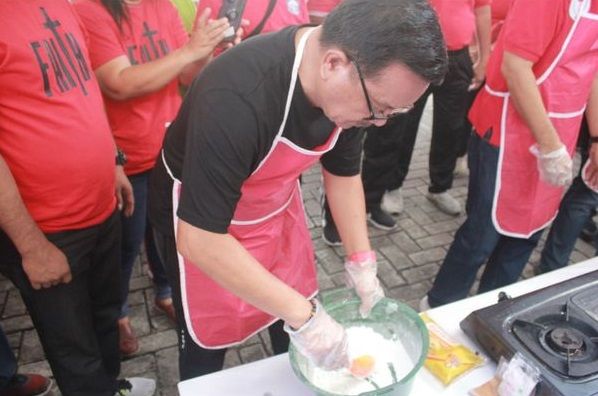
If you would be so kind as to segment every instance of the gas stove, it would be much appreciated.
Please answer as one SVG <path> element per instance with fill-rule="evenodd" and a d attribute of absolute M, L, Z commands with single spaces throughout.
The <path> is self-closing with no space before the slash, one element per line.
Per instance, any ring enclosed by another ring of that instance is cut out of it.
<path fill-rule="evenodd" d="M 507 297 L 495 305 L 473 312 L 459 324 L 464 332 L 474 340 L 497 362 L 502 355 L 509 360 L 517 351 L 541 371 L 542 378 L 536 390 L 536 396 L 583 396 L 598 395 L 598 270 L 512 299 Z"/>

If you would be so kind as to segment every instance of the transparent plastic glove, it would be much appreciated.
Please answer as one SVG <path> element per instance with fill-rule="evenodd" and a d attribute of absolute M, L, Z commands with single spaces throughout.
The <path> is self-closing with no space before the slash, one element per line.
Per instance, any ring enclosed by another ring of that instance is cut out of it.
<path fill-rule="evenodd" d="M 324 369 L 331 370 L 349 367 L 349 360 L 347 350 L 347 338 L 345 329 L 326 312 L 317 300 L 312 300 L 316 303 L 314 315 L 303 326 L 296 330 L 292 329 L 288 324 L 285 324 L 284 329 L 289 335 L 292 343 L 301 353 L 312 361 L 317 366 Z"/>
<path fill-rule="evenodd" d="M 356 292 L 362 301 L 359 311 L 363 318 L 367 317 L 374 305 L 384 297 L 384 293 L 377 277 L 377 268 L 376 255 L 374 251 L 368 251 L 366 252 L 358 252 L 351 255 L 345 263 L 346 276 L 346 280 L 348 287 L 354 287 Z"/>
<path fill-rule="evenodd" d="M 537 159 L 537 164 L 541 179 L 548 183 L 557 186 L 565 186 L 571 183 L 573 175 L 572 170 L 573 165 L 572 160 L 567 151 L 565 146 L 563 145 L 558 149 L 544 154 L 539 151 L 537 145 L 533 145 L 530 149 L 530 151 Z"/>

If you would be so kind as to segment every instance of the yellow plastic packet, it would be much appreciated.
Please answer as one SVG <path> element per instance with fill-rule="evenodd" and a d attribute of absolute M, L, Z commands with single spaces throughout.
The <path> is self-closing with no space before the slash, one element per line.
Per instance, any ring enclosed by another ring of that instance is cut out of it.
<path fill-rule="evenodd" d="M 428 328 L 430 340 L 430 346 L 427 359 L 423 365 L 446 386 L 462 375 L 484 364 L 485 360 L 482 356 L 463 345 L 457 343 L 448 336 L 426 313 L 420 314 L 420 316 Z"/>

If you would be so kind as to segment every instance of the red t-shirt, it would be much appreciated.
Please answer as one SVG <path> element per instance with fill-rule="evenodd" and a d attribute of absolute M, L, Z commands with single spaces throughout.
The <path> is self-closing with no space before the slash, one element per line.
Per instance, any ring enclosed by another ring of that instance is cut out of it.
<path fill-rule="evenodd" d="M 438 15 L 439 22 L 448 50 L 458 50 L 467 46 L 472 42 L 476 28 L 474 9 L 480 7 L 485 6 L 490 4 L 491 0 L 430 0 L 430 3 Z"/>
<path fill-rule="evenodd" d="M 112 17 L 98 0 L 77 0 L 74 4 L 89 34 L 90 39 L 89 50 L 93 69 L 97 69 L 105 63 L 123 55 L 127 56 L 132 64 L 141 64 L 158 59 L 184 45 L 188 38 L 176 9 L 169 0 L 145 0 L 135 5 L 127 5 L 131 23 L 123 22 L 121 31 Z M 178 88 L 178 82 L 175 78 L 171 83 L 156 92 L 127 100 L 117 101 L 105 96 L 106 110 L 117 145 L 124 151 L 128 159 L 125 170 L 128 175 L 136 174 L 153 168 L 162 143 L 166 127 L 175 117 L 181 104 L 181 99 Z"/>
<path fill-rule="evenodd" d="M 261 33 L 276 31 L 291 25 L 297 25 L 309 23 L 309 17 L 307 7 L 307 0 L 277 0 L 275 5 L 262 30 Z M 243 18 L 249 20 L 249 26 L 244 28 L 245 35 L 250 34 L 262 20 L 268 7 L 269 0 L 248 0 L 243 13 Z M 208 6 L 212 11 L 211 18 L 217 18 L 220 9 L 222 4 L 222 0 L 199 0 L 197 16 L 199 16 Z"/>
<path fill-rule="evenodd" d="M 2 20 L 0 27 L 0 152 L 10 168 L 29 213 L 45 233 L 82 228 L 98 224 L 105 220 L 115 209 L 114 179 L 115 175 L 115 147 L 103 109 L 101 94 L 91 69 L 86 46 L 86 40 L 75 12 L 67 0 L 1 0 L 0 5 Z"/>
<path fill-rule="evenodd" d="M 341 3 L 342 0 L 309 0 L 308 5 L 309 14 L 313 16 L 324 17 L 330 13 L 337 5 Z"/>
<path fill-rule="evenodd" d="M 571 0 L 526 0 L 524 1 L 514 1 L 510 9 L 489 61 L 486 76 L 486 84 L 496 91 L 507 91 L 507 84 L 501 72 L 501 68 L 504 51 L 508 51 L 522 58 L 534 63 L 534 71 L 538 77 L 552 61 L 560 49 L 573 22 L 569 15 L 569 5 Z M 490 143 L 498 147 L 500 140 L 500 122 L 502 103 L 501 98 L 489 94 L 485 89 L 481 89 L 469 113 L 470 120 L 479 135 L 483 135 L 488 129 L 492 128 L 493 132 Z"/>

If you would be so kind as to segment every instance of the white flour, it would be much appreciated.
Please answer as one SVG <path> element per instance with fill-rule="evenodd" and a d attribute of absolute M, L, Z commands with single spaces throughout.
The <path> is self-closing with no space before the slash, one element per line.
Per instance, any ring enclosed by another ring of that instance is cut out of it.
<path fill-rule="evenodd" d="M 369 327 L 363 326 L 347 327 L 348 347 L 348 352 L 351 360 L 365 354 L 371 355 L 375 360 L 375 366 L 368 378 L 382 388 L 394 383 L 392 373 L 389 367 L 389 362 L 393 366 L 396 374 L 397 382 L 407 375 L 415 365 L 400 341 L 387 339 Z M 310 365 L 304 374 L 312 384 L 327 392 L 345 395 L 357 395 L 364 392 L 369 392 L 376 389 L 371 383 L 364 379 L 354 377 L 347 369 L 329 371 Z"/>

